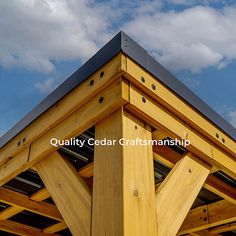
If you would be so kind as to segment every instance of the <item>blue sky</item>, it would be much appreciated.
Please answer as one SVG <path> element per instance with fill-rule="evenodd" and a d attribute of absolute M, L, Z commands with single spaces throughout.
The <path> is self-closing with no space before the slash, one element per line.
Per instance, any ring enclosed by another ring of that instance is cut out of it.
<path fill-rule="evenodd" d="M 213 108 L 232 124 L 236 128 L 236 6 L 233 0 L 196 0 L 122 1 L 114 0 L 110 1 L 98 0 L 13 0 L 0 2 L 0 136 L 1 136 L 80 66 L 84 62 L 120 30 L 125 31 L 145 48 L 160 62 Z"/>

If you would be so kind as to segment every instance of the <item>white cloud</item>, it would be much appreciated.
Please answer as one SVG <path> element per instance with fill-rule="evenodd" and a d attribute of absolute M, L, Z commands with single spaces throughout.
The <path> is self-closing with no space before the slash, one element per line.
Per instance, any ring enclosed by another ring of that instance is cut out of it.
<path fill-rule="evenodd" d="M 139 14 L 131 21 L 125 24 L 124 29 L 133 36 L 161 62 L 170 68 L 191 70 L 193 72 L 197 72 L 210 66 L 216 66 L 217 68 L 221 68 L 229 63 L 231 60 L 236 59 L 236 8 L 231 6 L 220 10 L 204 6 L 196 6 L 177 12 L 173 11 L 163 12 L 158 11 L 144 14 Z"/>
<path fill-rule="evenodd" d="M 0 1 L 0 65 L 7 68 L 20 67 L 47 73 L 55 70 L 54 62 L 58 61 L 78 59 L 85 60 L 98 50 L 116 31 L 122 29 L 135 38 L 161 62 L 169 68 L 190 70 L 194 73 L 210 66 L 214 66 L 220 69 L 236 58 L 236 8 L 232 6 L 220 9 L 204 6 L 191 7 L 190 4 L 216 2 L 220 0 L 176 0 L 148 1 L 142 0 L 135 2 L 123 0 L 115 0 L 102 2 L 94 0 L 13 0 L 9 1 Z M 162 10 L 163 2 L 186 5 L 191 2 L 187 9 L 178 12 Z"/>
<path fill-rule="evenodd" d="M 228 115 L 230 123 L 236 128 L 236 111 L 232 111 L 231 112 L 230 111 Z"/>
<path fill-rule="evenodd" d="M 212 3 L 217 3 L 226 4 L 226 1 L 222 0 L 164 0 L 167 1 L 169 3 L 179 5 L 184 5 L 189 6 L 187 5 L 201 4 L 208 5 Z"/>
<path fill-rule="evenodd" d="M 46 80 L 41 82 L 37 82 L 35 85 L 35 87 L 39 92 L 44 94 L 48 94 L 56 88 L 57 86 L 54 79 L 52 78 L 50 78 Z"/>
<path fill-rule="evenodd" d="M 0 40 L 1 44 L 0 51 L 0 64 L 5 67 L 11 67 L 16 66 L 47 73 L 54 70 L 54 61 L 59 60 L 81 59 L 84 60 L 93 54 L 109 37 L 108 31 L 107 14 L 105 14 L 106 7 L 102 7 L 99 5 L 95 5 L 91 0 L 12 0 L 10 1 L 0 1 Z"/>

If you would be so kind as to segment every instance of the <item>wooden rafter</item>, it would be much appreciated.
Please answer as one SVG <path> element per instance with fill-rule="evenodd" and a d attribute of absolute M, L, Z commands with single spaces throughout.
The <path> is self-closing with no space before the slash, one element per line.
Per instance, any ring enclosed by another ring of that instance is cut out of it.
<path fill-rule="evenodd" d="M 18 235 L 27 236 L 60 236 L 56 234 L 48 234 L 41 231 L 41 230 L 34 227 L 28 226 L 23 224 L 8 220 L 0 220 L 0 230 Z"/>
<path fill-rule="evenodd" d="M 52 234 L 56 232 L 58 232 L 67 228 L 68 228 L 65 222 L 63 221 L 60 222 L 55 224 L 47 227 L 48 228 L 43 229 L 44 234 L 45 233 Z"/>
<path fill-rule="evenodd" d="M 15 205 L 7 208 L 1 212 L 0 213 L 0 220 L 5 220 L 21 212 L 26 209 L 21 205 L 20 207 L 18 204 L 17 199 L 14 199 Z M 44 188 L 33 194 L 28 198 L 27 196 L 23 196 L 23 197 L 28 199 L 29 201 L 40 202 L 50 197 L 50 195 L 46 188 Z M 40 214 L 40 212 L 38 211 L 35 213 Z M 16 193 L 13 193 L 13 197 L 14 195 Z M 1 198 L 0 201 L 2 201 Z M 9 201 L 8 202 L 9 204 Z"/>
<path fill-rule="evenodd" d="M 185 235 L 183 234 L 194 232 L 213 227 L 229 223 L 236 221 L 236 206 L 233 204 L 225 200 L 223 200 L 203 206 L 198 207 L 190 211 L 185 220 L 179 231 L 179 235 Z"/>
<path fill-rule="evenodd" d="M 209 233 L 210 232 L 213 234 L 223 233 L 225 232 L 232 231 L 236 230 L 236 223 L 234 222 L 235 223 L 231 223 L 220 226 L 215 227 L 211 229 L 209 229 Z"/>
<path fill-rule="evenodd" d="M 1 187 L 0 190 L 0 201 L 7 204 L 15 206 L 19 206 L 21 208 L 29 211 L 35 213 L 57 220 L 62 220 L 62 218 L 56 206 L 53 205 L 45 202 L 41 202 L 39 203 L 30 199 L 30 198 L 23 194 Z"/>

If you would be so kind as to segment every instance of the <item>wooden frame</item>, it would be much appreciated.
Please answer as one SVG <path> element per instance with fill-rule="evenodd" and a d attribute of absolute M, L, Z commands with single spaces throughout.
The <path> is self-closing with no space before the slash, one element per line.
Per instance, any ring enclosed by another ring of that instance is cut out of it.
<path fill-rule="evenodd" d="M 30 168 L 36 168 L 46 187 L 31 196 L 27 196 L 2 187 L 0 189 L 0 201 L 11 205 L 0 213 L 0 230 L 21 235 L 56 235 L 61 230 L 69 227 L 73 235 L 92 236 L 112 235 L 116 236 L 127 235 L 146 235 L 163 236 L 182 235 L 186 233 L 190 235 L 216 235 L 236 228 L 233 222 L 236 221 L 236 191 L 233 187 L 216 177 L 213 173 L 220 170 L 236 179 L 236 148 L 235 141 L 148 72 L 126 55 L 120 53 L 112 59 L 34 121 L 0 149 L 0 185 L 2 186 L 22 172 Z M 92 126 L 96 126 L 95 135 L 97 139 L 105 137 L 114 139 L 139 137 L 144 139 L 177 138 L 189 139 L 191 143 L 187 148 L 185 155 L 181 155 L 166 147 L 162 148 L 146 146 L 133 147 L 129 146 L 95 146 L 94 162 L 78 172 L 74 168 L 58 151 L 59 147 L 53 147 L 48 140 L 54 137 L 61 139 L 74 138 Z M 58 220 L 58 222 L 42 230 L 15 222 L 9 218 L 25 210 Z M 191 206 L 202 186 L 223 198 L 223 200 L 190 210 Z M 153 158 L 173 169 L 157 190 L 156 196 L 154 188 Z M 92 189 L 93 194 L 83 178 L 90 178 L 94 176 Z M 42 202 L 51 196 L 57 206 Z M 180 183 L 181 188 L 175 189 L 176 183 Z"/>
<path fill-rule="evenodd" d="M 117 143 L 115 146 L 95 146 L 94 175 L 93 205 L 92 232 L 92 236 L 112 235 L 117 236 L 133 234 L 139 236 L 146 235 L 157 236 L 157 225 L 155 209 L 155 197 L 154 180 L 152 146 L 122 146 Z M 151 139 L 151 128 L 147 125 L 121 109 L 120 109 L 96 125 L 96 139 L 101 139 L 105 137 L 114 140 L 118 140 L 122 138 L 131 139 L 138 137 L 145 139 Z"/>

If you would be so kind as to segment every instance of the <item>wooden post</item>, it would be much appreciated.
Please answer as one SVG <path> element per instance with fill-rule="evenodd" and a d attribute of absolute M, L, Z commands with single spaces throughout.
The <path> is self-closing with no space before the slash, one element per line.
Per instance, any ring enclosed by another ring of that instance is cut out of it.
<path fill-rule="evenodd" d="M 38 163 L 36 166 L 36 168 L 46 187 L 50 193 L 58 208 L 61 214 L 73 235 L 90 236 L 91 209 L 91 193 L 88 187 L 71 164 L 61 156 L 58 152 L 54 152 L 52 155 Z"/>
<path fill-rule="evenodd" d="M 122 137 L 130 140 L 138 138 L 145 139 L 151 139 L 151 132 L 150 127 L 145 124 L 131 115 L 120 109 L 96 125 L 95 137 L 99 140 L 104 138 L 116 140 L 116 145 L 107 146 L 95 146 L 94 170 L 93 204 L 92 215 L 92 236 L 103 236 L 107 235 L 118 236 L 145 236 L 143 235 L 153 236 L 157 236 L 157 228 L 155 206 L 155 199 L 154 176 L 152 147 L 145 145 L 135 145 L 137 146 L 128 145 L 124 146 L 117 144 Z"/>
<path fill-rule="evenodd" d="M 194 160 L 192 155 L 188 154 L 181 160 L 177 163 L 171 171 L 157 190 L 156 201 L 157 210 L 158 232 L 158 236 L 175 236 L 180 228 L 192 205 L 205 181 L 207 177 L 210 172 L 210 168 L 206 165 L 198 162 Z"/>

